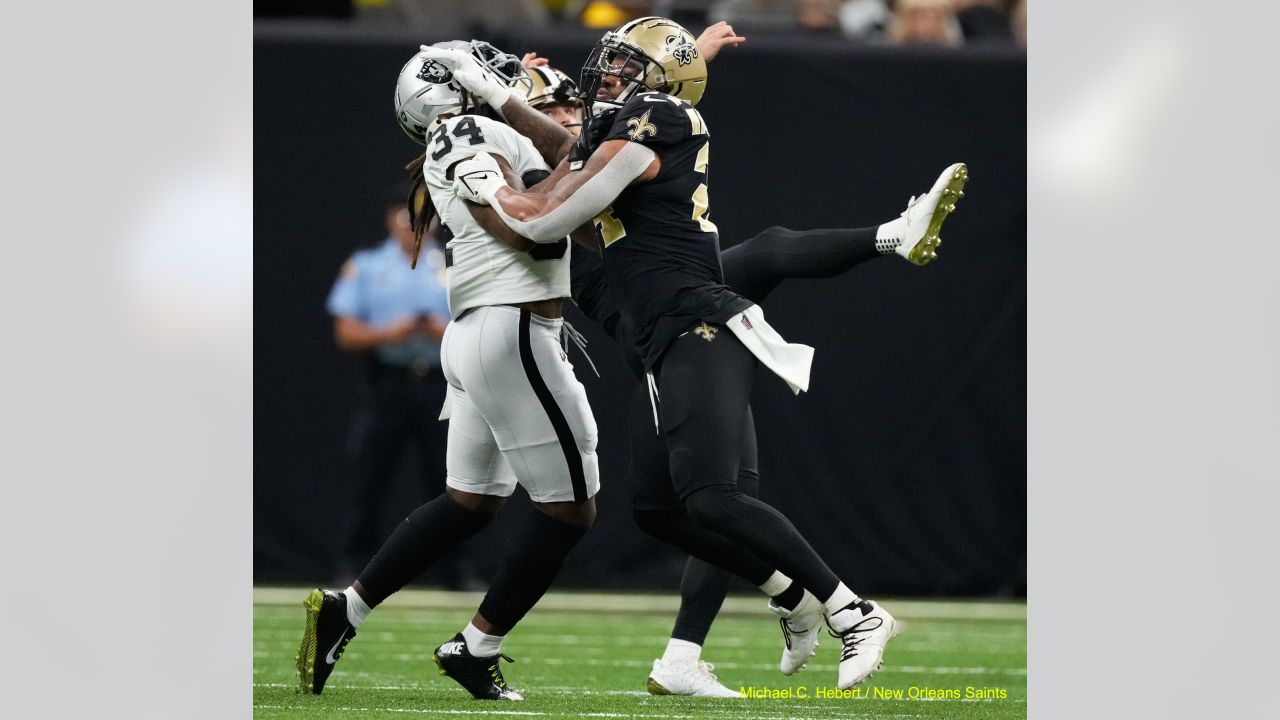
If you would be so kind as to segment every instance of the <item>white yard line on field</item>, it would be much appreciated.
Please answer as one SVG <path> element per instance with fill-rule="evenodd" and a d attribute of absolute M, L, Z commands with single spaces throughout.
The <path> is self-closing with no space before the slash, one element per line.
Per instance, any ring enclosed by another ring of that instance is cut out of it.
<path fill-rule="evenodd" d="M 536 610 L 544 612 L 629 612 L 649 614 L 671 614 L 679 608 L 679 595 L 674 589 L 670 594 L 620 594 L 553 591 L 540 600 Z M 900 619 L 969 619 L 1026 621 L 1026 603 L 911 600 L 878 599 Z M 471 593 L 413 589 L 400 591 L 384 602 L 380 607 L 474 609 L 483 597 L 483 593 Z M 253 590 L 253 602 L 257 605 L 300 605 L 311 588 L 258 587 Z M 726 615 L 768 615 L 763 598 L 756 596 L 734 596 L 726 599 L 721 612 Z"/>
<path fill-rule="evenodd" d="M 909 674 L 999 674 L 1024 676 L 1028 673 L 1025 667 L 1010 668 L 930 666 L 899 666 L 887 665 L 877 672 Z M 533 665 L 569 666 L 573 665 L 636 668 L 650 668 L 653 661 L 633 660 L 607 660 L 596 658 L 543 658 L 521 660 Z M 364 653 L 347 651 L 345 658 L 358 659 L 367 656 L 406 662 L 422 662 L 431 660 L 431 653 Z M 742 663 L 729 661 L 714 663 L 716 668 L 724 670 L 777 670 L 776 663 Z M 813 671 L 833 671 L 837 669 L 837 664 L 811 663 L 805 669 Z M 280 654 L 255 650 L 254 657 L 272 657 Z"/>
<path fill-rule="evenodd" d="M 550 693 L 566 695 L 581 695 L 630 696 L 645 697 L 652 695 L 646 691 L 632 690 L 595 690 L 587 688 L 556 686 L 536 686 L 539 693 Z M 419 691 L 424 690 L 439 689 L 439 685 L 426 684 L 414 685 L 358 685 L 346 683 L 342 683 L 341 687 L 345 690 Z M 253 687 L 284 688 L 292 688 L 297 687 L 297 683 L 259 682 L 254 682 Z"/>
<path fill-rule="evenodd" d="M 513 633 L 508 643 L 537 646 L 584 646 L 623 647 L 646 646 L 665 647 L 668 640 L 666 632 L 640 635 L 614 633 L 605 628 L 598 634 Z M 1025 645 L 1025 634 L 994 633 L 977 630 L 970 632 L 936 632 L 918 629 L 905 624 L 900 633 L 906 640 L 933 646 L 949 645 L 960 651 L 969 650 L 975 642 L 989 643 L 1006 642 L 1012 645 Z M 747 637 L 717 637 L 712 641 L 715 646 L 735 648 L 770 647 L 782 644 L 775 622 L 766 627 L 762 625 L 747 633 Z M 357 642 L 363 644 L 421 644 L 412 638 L 426 639 L 422 631 L 416 629 L 390 630 L 377 626 L 360 631 Z M 255 629 L 254 638 L 257 642 L 285 641 L 296 642 L 301 634 L 301 620 L 296 628 Z M 900 639 L 894 646 L 903 647 Z M 448 632 L 455 631 L 451 625 Z"/>
<path fill-rule="evenodd" d="M 1026 667 L 996 668 L 982 666 L 968 667 L 942 666 L 897 666 L 888 664 L 876 672 L 898 674 L 980 675 L 998 675 L 1027 676 Z M 580 665 L 602 667 L 648 668 L 652 666 L 652 661 L 624 660 L 605 660 L 593 658 L 532 658 L 527 661 L 532 665 L 544 665 L 561 666 Z M 777 670 L 777 665 L 773 663 L 755 663 L 721 662 L 714 665 L 718 670 L 751 670 L 762 671 Z M 406 662 L 430 660 L 430 654 L 384 654 L 379 657 L 387 657 Z M 829 663 L 810 663 L 804 669 L 813 672 L 833 672 L 839 666 Z M 348 653 L 349 657 L 356 658 L 358 654 Z"/>

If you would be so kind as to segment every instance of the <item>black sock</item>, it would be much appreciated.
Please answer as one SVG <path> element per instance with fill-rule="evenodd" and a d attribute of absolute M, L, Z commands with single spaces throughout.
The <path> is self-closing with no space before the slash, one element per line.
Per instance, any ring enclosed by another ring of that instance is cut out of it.
<path fill-rule="evenodd" d="M 365 593 L 364 600 L 370 608 L 375 607 L 427 569 L 449 551 L 484 528 L 494 518 L 492 513 L 473 512 L 462 507 L 447 492 L 415 510 L 395 530 L 365 567 L 358 579 Z"/>
<path fill-rule="evenodd" d="M 700 525 L 682 508 L 664 509 L 636 509 L 632 510 L 634 518 L 640 528 L 657 539 L 681 549 L 698 559 L 737 575 L 757 586 L 766 582 L 775 570 L 773 566 L 721 534 Z"/>
<path fill-rule="evenodd" d="M 774 604 L 787 610 L 794 610 L 803 598 L 804 588 L 798 583 L 794 581 L 779 595 L 773 597 Z"/>
<path fill-rule="evenodd" d="M 705 486 L 695 491 L 685 499 L 690 515 L 697 523 L 722 535 L 757 555 L 772 567 L 776 568 L 821 598 L 829 597 L 841 582 L 787 518 L 771 506 L 743 494 L 731 484 Z"/>
<path fill-rule="evenodd" d="M 875 247 L 877 227 L 796 231 L 781 227 L 772 227 L 749 239 L 722 252 L 721 257 L 726 284 L 737 293 L 754 301 L 760 301 L 783 280 L 789 278 L 826 278 L 842 273 L 855 265 L 881 256 Z"/>
<path fill-rule="evenodd" d="M 687 559 L 680 586 L 681 603 L 671 637 L 700 645 L 704 644 L 710 628 L 728 592 L 732 578 L 731 574 L 696 558 Z"/>
<path fill-rule="evenodd" d="M 492 634 L 505 635 L 513 628 L 547 591 L 561 568 L 567 555 L 584 535 L 586 530 L 558 522 L 535 508 L 512 534 L 507 543 L 508 551 L 501 563 L 488 592 L 480 605 L 479 614 L 496 629 Z"/>

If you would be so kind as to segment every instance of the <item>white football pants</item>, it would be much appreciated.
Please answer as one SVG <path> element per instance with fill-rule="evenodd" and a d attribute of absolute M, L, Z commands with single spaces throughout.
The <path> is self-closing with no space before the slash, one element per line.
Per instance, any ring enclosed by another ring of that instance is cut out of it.
<path fill-rule="evenodd" d="M 447 485 L 463 492 L 510 497 L 517 482 L 524 486 L 533 502 L 585 501 L 599 491 L 599 473 L 596 452 L 597 428 L 583 385 L 577 380 L 560 340 L 563 319 L 548 319 L 511 306 L 485 306 L 472 309 L 448 324 L 442 343 L 442 369 L 450 387 L 450 411 L 447 454 Z"/>

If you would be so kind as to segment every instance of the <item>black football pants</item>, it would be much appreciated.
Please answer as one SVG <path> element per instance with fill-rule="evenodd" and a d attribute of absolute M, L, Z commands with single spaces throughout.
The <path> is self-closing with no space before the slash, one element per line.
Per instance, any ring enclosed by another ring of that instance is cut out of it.
<path fill-rule="evenodd" d="M 785 516 L 770 506 L 742 492 L 738 483 L 744 452 L 749 456 L 748 472 L 755 475 L 754 428 L 748 403 L 758 361 L 726 327 L 716 325 L 714 334 L 689 332 L 673 341 L 655 370 L 659 394 L 659 417 L 666 448 L 670 489 L 691 521 L 728 541 L 723 552 L 708 553 L 709 542 L 697 548 L 675 543 L 691 554 L 743 577 L 754 584 L 761 583 L 777 568 L 822 599 L 829 596 L 840 581 Z M 637 520 L 645 505 L 663 497 L 652 450 L 638 453 L 633 441 L 633 487 L 637 487 Z M 632 438 L 637 438 L 644 424 L 638 412 L 632 410 Z M 640 526 L 668 542 L 649 527 Z M 652 429 L 651 414 L 646 424 Z"/>

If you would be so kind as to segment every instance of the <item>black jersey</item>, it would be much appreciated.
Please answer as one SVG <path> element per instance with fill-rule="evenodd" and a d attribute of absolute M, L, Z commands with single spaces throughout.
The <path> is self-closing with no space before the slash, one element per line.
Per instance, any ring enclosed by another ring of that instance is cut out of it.
<path fill-rule="evenodd" d="M 618 308 L 609 289 L 601 256 L 575 248 L 571 256 L 571 289 L 573 301 L 584 315 L 600 324 L 605 331 L 617 344 L 622 354 L 625 365 L 638 378 L 643 376 L 644 370 L 641 359 L 637 352 L 633 334 Z"/>
<path fill-rule="evenodd" d="M 753 304 L 734 293 L 723 283 L 717 230 L 709 219 L 707 186 L 710 136 L 700 114 L 687 103 L 660 93 L 651 92 L 634 95 L 623 107 L 592 120 L 575 155 L 579 160 L 604 141 L 619 139 L 641 143 L 659 155 L 662 167 L 655 179 L 630 186 L 594 220 L 602 241 L 606 279 L 646 368 L 651 368 L 671 341 L 699 320 L 721 323 Z"/>
<path fill-rule="evenodd" d="M 630 336 L 624 338 L 619 329 L 621 322 L 620 312 L 609 288 L 600 256 L 578 248 L 574 248 L 571 257 L 571 293 L 573 301 L 587 317 L 599 323 L 610 337 L 619 342 L 626 342 Z"/>

